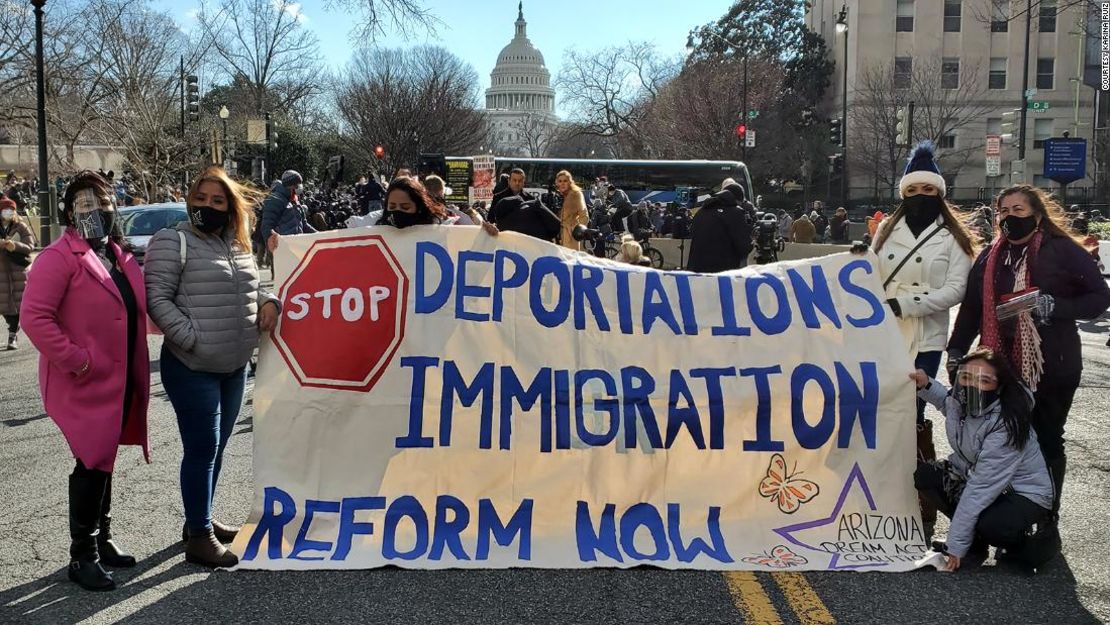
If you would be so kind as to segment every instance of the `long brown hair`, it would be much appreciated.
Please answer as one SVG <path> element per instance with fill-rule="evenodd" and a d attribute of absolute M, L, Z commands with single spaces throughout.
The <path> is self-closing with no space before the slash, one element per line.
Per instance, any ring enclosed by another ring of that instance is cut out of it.
<path fill-rule="evenodd" d="M 234 240 L 243 251 L 250 252 L 252 248 L 250 236 L 251 223 L 253 216 L 253 207 L 263 199 L 263 195 L 260 191 L 231 179 L 222 167 L 215 165 L 211 165 L 204 169 L 191 185 L 186 200 L 187 206 L 191 201 L 193 196 L 201 184 L 208 182 L 214 182 L 219 184 L 223 187 L 229 206 L 229 221 L 228 226 L 234 234 Z"/>
<path fill-rule="evenodd" d="M 1007 196 L 1017 193 L 1022 194 L 1033 209 L 1035 215 L 1040 214 L 1042 218 L 1039 228 L 1053 236 L 1069 239 L 1081 247 L 1084 247 L 1083 237 L 1078 236 L 1073 230 L 1061 204 L 1052 196 L 1042 189 L 1029 184 L 1017 184 L 1002 190 L 996 198 L 994 204 L 996 219 L 995 229 L 1001 237 L 997 216 L 1003 200 Z"/>
<path fill-rule="evenodd" d="M 970 257 L 974 258 L 977 245 L 977 238 L 973 236 L 964 223 L 963 219 L 957 215 L 957 208 L 942 198 L 941 213 L 945 226 L 953 236 L 963 251 Z M 896 211 L 890 216 L 883 220 L 876 235 L 874 249 L 877 253 L 881 248 L 899 220 L 903 219 L 905 213 L 904 204 L 900 204 Z"/>
<path fill-rule="evenodd" d="M 387 189 L 385 200 L 387 204 L 389 195 L 397 189 L 408 194 L 416 208 L 418 214 L 429 214 L 436 219 L 441 221 L 448 217 L 446 207 L 433 199 L 420 181 L 411 177 L 399 177 L 392 180 Z M 389 212 L 387 207 L 383 217 Z"/>

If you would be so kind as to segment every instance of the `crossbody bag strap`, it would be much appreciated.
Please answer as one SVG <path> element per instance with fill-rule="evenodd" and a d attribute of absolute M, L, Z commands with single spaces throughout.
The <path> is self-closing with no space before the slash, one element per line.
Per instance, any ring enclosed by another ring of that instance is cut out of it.
<path fill-rule="evenodd" d="M 885 290 L 905 265 L 923 245 L 941 231 L 945 229 L 945 225 L 939 225 L 915 245 L 896 267 L 884 282 L 883 287 Z"/>

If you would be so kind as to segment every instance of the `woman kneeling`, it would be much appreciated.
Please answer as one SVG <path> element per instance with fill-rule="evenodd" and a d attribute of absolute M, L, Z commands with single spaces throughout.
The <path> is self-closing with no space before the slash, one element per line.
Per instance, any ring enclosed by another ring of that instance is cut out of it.
<path fill-rule="evenodd" d="M 919 463 L 914 476 L 916 489 L 951 520 L 946 549 L 948 555 L 947 570 L 955 571 L 967 555 L 985 557 L 988 544 L 1005 551 L 998 557 L 1009 557 L 1033 567 L 1041 566 L 1055 554 L 1050 541 L 1041 540 L 1035 531 L 1046 524 L 1052 505 L 1053 485 L 1030 423 L 1032 397 L 1010 372 L 1004 360 L 990 350 L 978 349 L 960 360 L 955 385 L 951 392 L 920 369 L 910 376 L 916 383 L 919 397 L 935 406 L 946 417 L 946 433 L 953 452 L 946 460 Z"/>

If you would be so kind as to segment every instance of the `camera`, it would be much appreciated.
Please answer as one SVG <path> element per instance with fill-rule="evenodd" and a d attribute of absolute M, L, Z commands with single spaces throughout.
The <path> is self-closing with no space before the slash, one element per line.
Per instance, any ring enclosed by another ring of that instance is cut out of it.
<path fill-rule="evenodd" d="M 785 240 L 778 235 L 778 219 L 773 213 L 767 212 L 760 215 L 756 221 L 756 262 L 760 264 L 766 264 L 778 261 L 778 252 L 785 251 Z"/>
<path fill-rule="evenodd" d="M 592 229 L 578 223 L 573 229 L 571 233 L 572 237 L 575 241 L 589 241 L 594 242 L 601 236 L 601 232 L 596 229 Z"/>

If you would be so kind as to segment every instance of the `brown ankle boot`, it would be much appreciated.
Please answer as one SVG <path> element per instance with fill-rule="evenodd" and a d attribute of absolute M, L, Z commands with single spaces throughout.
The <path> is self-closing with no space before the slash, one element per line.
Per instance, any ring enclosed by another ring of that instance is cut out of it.
<path fill-rule="evenodd" d="M 199 534 L 190 531 L 188 541 L 185 547 L 185 553 L 186 561 L 192 563 L 212 568 L 229 568 L 235 566 L 238 562 L 237 556 L 225 548 L 216 538 L 213 530 L 209 529 Z"/>
<path fill-rule="evenodd" d="M 214 519 L 211 521 L 214 533 L 218 541 L 222 543 L 228 544 L 234 541 L 240 529 L 239 526 L 226 525 Z"/>

